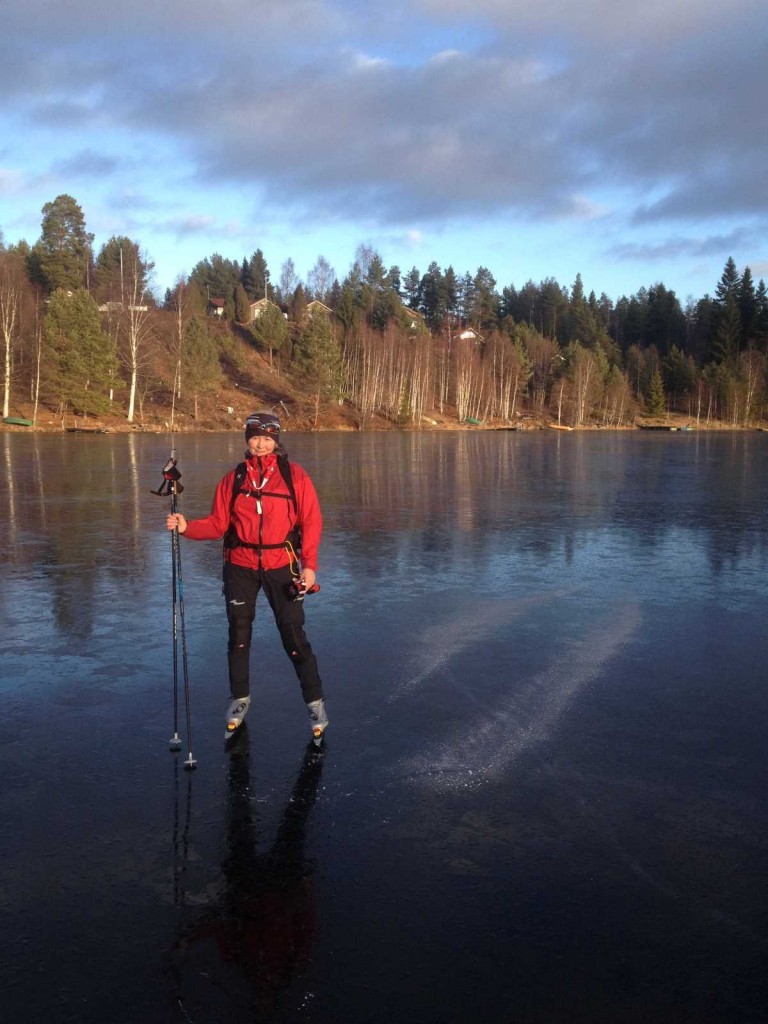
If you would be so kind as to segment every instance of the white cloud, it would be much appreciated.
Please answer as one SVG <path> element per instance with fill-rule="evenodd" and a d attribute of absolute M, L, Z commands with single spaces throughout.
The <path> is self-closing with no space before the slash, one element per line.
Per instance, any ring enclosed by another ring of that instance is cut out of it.
<path fill-rule="evenodd" d="M 23 176 L 21 172 L 15 169 L 4 168 L 0 167 L 0 194 L 12 194 L 17 192 L 22 188 L 23 182 Z"/>
<path fill-rule="evenodd" d="M 387 66 L 388 62 L 380 58 L 372 57 L 361 53 L 353 54 L 353 64 L 356 71 L 364 72 L 374 70 L 378 70 Z"/>

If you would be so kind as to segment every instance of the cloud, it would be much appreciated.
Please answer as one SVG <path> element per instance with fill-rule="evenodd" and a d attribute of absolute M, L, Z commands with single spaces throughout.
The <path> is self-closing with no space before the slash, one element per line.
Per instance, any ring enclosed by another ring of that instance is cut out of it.
<path fill-rule="evenodd" d="M 0 167 L 0 194 L 12 194 L 19 191 L 23 184 L 23 176 L 18 170 Z"/>
<path fill-rule="evenodd" d="M 250 40 L 301 36 L 304 32 L 329 31 L 336 25 L 338 16 L 334 7 L 319 0 L 281 0 L 280 5 L 267 0 L 227 0 L 212 6 L 208 0 L 165 0 L 160 5 L 153 0 L 135 0 L 129 5 L 108 5 L 96 0 L 68 0 L 67 5 L 51 5 L 49 0 L 25 0 L 25 4 L 12 7 L 4 14 L 4 31 L 13 36 L 35 28 L 33 39 L 38 42 L 63 44 L 96 37 L 122 40 L 128 44 L 143 40 L 149 46 L 156 37 L 164 37 L 171 49 L 175 43 L 182 45 L 191 38 L 207 41 L 215 48 L 227 40 L 234 44 L 239 36 Z"/>
<path fill-rule="evenodd" d="M 111 175 L 119 165 L 119 160 L 103 153 L 99 153 L 92 149 L 85 149 L 65 159 L 53 162 L 51 170 L 56 174 L 74 177 L 103 177 Z"/>
<path fill-rule="evenodd" d="M 272 194 L 287 202 L 300 198 L 324 211 L 362 216 L 374 209 L 385 222 L 444 217 L 448 205 L 455 216 L 510 207 L 549 205 L 560 213 L 571 205 L 569 174 L 548 152 L 535 129 L 544 97 L 532 93 L 530 62 L 526 59 L 472 58 L 465 55 L 404 70 L 385 63 L 316 68 L 270 79 L 219 81 L 216 92 L 192 102 L 185 87 L 167 95 L 162 104 L 136 110 L 136 120 L 185 135 L 194 127 L 199 132 L 196 146 L 201 177 L 209 181 L 269 180 Z"/>
<path fill-rule="evenodd" d="M 352 224 L 362 234 L 404 238 L 407 231 L 433 231 L 482 219 L 513 233 L 518 225 L 606 225 L 629 240 L 611 251 L 634 261 L 646 250 L 635 234 L 662 224 L 670 241 L 654 243 L 669 255 L 688 253 L 732 229 L 755 239 L 768 214 L 764 175 L 768 151 L 764 98 L 768 81 L 762 32 L 763 6 L 755 1 L 654 0 L 632 6 L 601 0 L 544 0 L 534 5 L 509 4 L 508 0 L 476 0 L 470 13 L 464 0 L 423 0 L 408 11 L 340 0 L 229 0 L 213 9 L 199 0 L 137 3 L 116 8 L 89 0 L 51 6 L 47 0 L 29 0 L 7 12 L 0 44 L 0 82 L 7 110 L 0 123 L 10 147 L 2 157 L 7 167 L 21 166 L 26 143 L 35 156 L 55 139 L 50 165 L 66 192 L 68 178 L 106 177 L 114 194 L 130 185 L 143 196 L 165 189 L 174 208 L 157 225 L 183 238 L 222 230 L 239 233 L 238 218 L 265 219 L 318 224 Z M 179 208 L 190 182 L 224 207 L 224 194 L 240 194 L 239 208 L 200 216 L 197 198 Z"/>
<path fill-rule="evenodd" d="M 607 248 L 604 253 L 608 258 L 641 263 L 681 258 L 696 259 L 704 257 L 718 256 L 724 252 L 738 251 L 756 242 L 753 232 L 739 229 L 724 235 L 711 235 L 697 238 L 681 236 L 670 237 L 658 242 L 630 242 L 617 244 Z"/>
<path fill-rule="evenodd" d="M 618 3 L 614 0 L 584 0 L 576 5 L 570 0 L 539 0 L 534 4 L 511 3 L 507 0 L 473 0 L 472 17 L 489 20 L 497 27 L 528 35 L 555 37 L 566 36 L 571 40 L 587 40 L 592 46 L 610 39 L 619 41 L 622 47 L 675 44 L 697 31 L 711 31 L 718 25 L 758 15 L 761 8 L 752 0 L 729 0 L 728 5 L 716 0 L 647 0 L 643 3 Z M 420 7 L 433 18 L 465 18 L 467 11 L 466 0 L 421 0 Z"/>
<path fill-rule="evenodd" d="M 206 235 L 216 226 L 217 222 L 215 217 L 211 215 L 197 214 L 183 217 L 171 218 L 161 222 L 160 226 L 162 230 L 169 232 L 179 238 L 183 238 L 198 235 Z"/>
<path fill-rule="evenodd" d="M 315 48 L 302 62 L 266 60 L 233 67 L 214 51 L 203 88 L 197 77 L 180 74 L 165 86 L 160 97 L 138 94 L 126 115 L 132 124 L 176 136 L 191 153 L 203 182 L 258 182 L 283 203 L 300 202 L 326 216 L 376 217 L 386 224 L 508 213 L 528 219 L 579 218 L 603 210 L 602 191 L 617 185 L 636 219 L 703 217 L 765 211 L 764 167 L 768 156 L 768 133 L 757 128 L 766 121 L 761 106 L 766 77 L 761 45 L 746 38 L 739 23 L 720 33 L 716 49 L 702 27 L 717 22 L 717 10 L 706 7 L 696 34 L 675 52 L 639 41 L 613 54 L 571 53 L 567 60 L 511 44 L 503 38 L 475 53 L 441 49 L 419 62 L 402 65 L 374 54 Z M 654 205 L 646 197 L 666 182 L 668 198 Z"/>

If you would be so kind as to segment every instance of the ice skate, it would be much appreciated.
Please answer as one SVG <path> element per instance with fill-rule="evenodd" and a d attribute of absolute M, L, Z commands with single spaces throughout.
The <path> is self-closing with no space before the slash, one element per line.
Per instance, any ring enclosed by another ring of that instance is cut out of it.
<path fill-rule="evenodd" d="M 225 739 L 230 739 L 237 731 L 242 724 L 247 714 L 251 699 L 249 696 L 232 700 L 227 711 L 227 721 Z"/>
<path fill-rule="evenodd" d="M 315 745 L 320 746 L 323 740 L 323 736 L 329 722 L 325 707 L 324 699 L 322 698 L 307 704 L 312 732 Z"/>

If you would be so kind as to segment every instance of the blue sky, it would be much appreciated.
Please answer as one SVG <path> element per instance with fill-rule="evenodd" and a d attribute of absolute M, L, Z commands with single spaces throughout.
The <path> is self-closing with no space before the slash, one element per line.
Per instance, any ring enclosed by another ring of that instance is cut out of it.
<path fill-rule="evenodd" d="M 386 264 L 425 271 L 432 260 L 461 274 L 486 265 L 500 288 L 553 277 L 568 287 L 580 272 L 586 289 L 615 298 L 661 281 L 684 299 L 713 292 L 727 257 L 768 279 L 768 15 L 764 0 L 643 0 L 536 0 L 414 0 L 410 3 L 318 0 L 135 0 L 129 6 L 84 0 L 27 0 L 4 13 L 0 50 L 0 226 L 5 244 L 39 238 L 42 205 L 64 192 L 78 199 L 98 248 L 114 234 L 129 235 L 154 259 L 158 292 L 213 252 L 239 260 L 262 248 L 275 281 L 289 256 L 303 279 L 321 254 L 343 279 L 361 242 L 376 249 Z"/>

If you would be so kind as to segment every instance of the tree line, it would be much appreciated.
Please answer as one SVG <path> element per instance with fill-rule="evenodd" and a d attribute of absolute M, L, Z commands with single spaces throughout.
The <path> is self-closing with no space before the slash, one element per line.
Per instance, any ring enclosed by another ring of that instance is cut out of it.
<path fill-rule="evenodd" d="M 197 418 L 199 398 L 216 391 L 241 363 L 243 345 L 251 346 L 311 395 L 316 420 L 325 404 L 348 402 L 357 408 L 362 424 L 378 415 L 400 424 L 421 424 L 438 414 L 463 420 L 515 422 L 521 415 L 550 418 L 564 425 L 624 425 L 641 415 L 658 416 L 677 411 L 693 419 L 744 425 L 762 417 L 767 390 L 768 298 L 765 283 L 728 258 L 713 294 L 684 304 L 660 282 L 617 300 L 585 291 L 579 274 L 569 288 L 552 279 L 500 287 L 487 267 L 463 275 L 432 262 L 424 273 L 387 266 L 371 246 L 359 245 L 349 272 L 341 279 L 322 255 L 302 281 L 289 257 L 274 276 L 261 248 L 237 261 L 214 254 L 203 259 L 160 297 L 152 291 L 153 262 L 136 240 L 114 235 L 96 252 L 79 203 L 67 194 L 43 206 L 40 239 L 0 247 L 0 321 L 4 358 L 3 416 L 8 416 L 14 398 L 80 414 L 123 413 L 130 424 L 144 417 L 147 396 L 170 407 L 171 423 L 181 403 Z"/>

